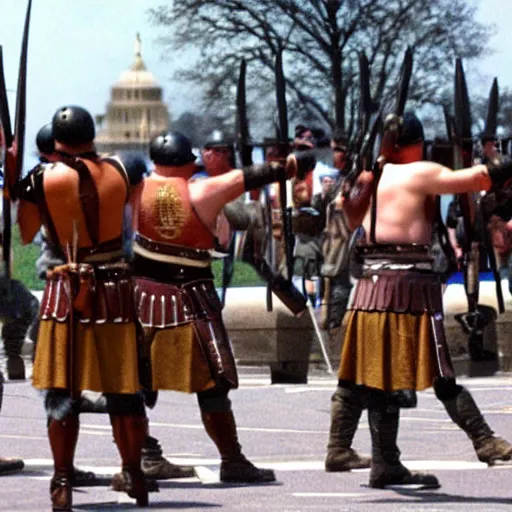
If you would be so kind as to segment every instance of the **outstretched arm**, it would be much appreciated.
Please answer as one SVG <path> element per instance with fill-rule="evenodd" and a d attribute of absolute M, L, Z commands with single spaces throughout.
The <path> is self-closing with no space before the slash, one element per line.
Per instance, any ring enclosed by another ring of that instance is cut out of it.
<path fill-rule="evenodd" d="M 467 193 L 477 192 L 490 189 L 492 184 L 486 165 L 479 165 L 455 171 L 441 165 L 431 162 L 416 162 L 411 170 L 411 179 L 409 184 L 412 189 L 427 195 L 437 195 Z"/>
<path fill-rule="evenodd" d="M 189 190 L 191 202 L 203 223 L 213 228 L 218 215 L 225 204 L 235 199 L 246 191 L 260 188 L 265 185 L 297 175 L 301 177 L 305 171 L 309 169 L 313 158 L 308 155 L 301 156 L 289 155 L 284 165 L 279 163 L 267 163 L 260 165 L 250 166 L 243 169 L 236 169 L 222 175 L 195 181 L 189 184 Z"/>

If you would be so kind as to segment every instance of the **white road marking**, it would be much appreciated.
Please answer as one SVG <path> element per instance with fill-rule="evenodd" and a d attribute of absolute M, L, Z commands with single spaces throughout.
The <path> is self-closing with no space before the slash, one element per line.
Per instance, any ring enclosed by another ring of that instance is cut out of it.
<path fill-rule="evenodd" d="M 0 433 L 0 438 L 13 439 L 19 439 L 30 440 L 28 439 L 40 441 L 41 440 L 47 440 L 47 436 L 37 436 L 21 435 L 1 434 Z"/>
<path fill-rule="evenodd" d="M 317 492 L 319 493 L 311 492 L 310 493 L 304 492 L 297 493 L 292 493 L 292 496 L 296 497 L 317 498 L 315 497 L 322 498 L 348 498 L 361 497 L 366 495 L 362 493 L 355 493 L 345 492 L 347 493 L 339 492 L 327 492 L 323 493 Z"/>
<path fill-rule="evenodd" d="M 200 480 L 202 484 L 207 485 L 212 484 L 216 484 L 220 482 L 220 476 L 218 471 L 213 471 L 205 466 L 200 465 L 194 467 L 195 472 L 197 476 Z"/>
<path fill-rule="evenodd" d="M 501 469 L 512 469 L 512 464 L 508 463 L 499 464 L 490 469 L 485 463 L 471 461 L 437 460 L 421 460 L 411 461 L 403 460 L 404 465 L 414 471 L 466 471 L 485 470 L 489 471 Z M 171 462 L 179 464 L 185 464 L 194 466 L 197 477 L 188 478 L 187 481 L 199 481 L 204 485 L 218 484 L 220 480 L 219 475 L 219 460 L 203 458 L 185 458 L 181 459 L 173 458 Z M 256 466 L 274 470 L 278 472 L 324 471 L 324 460 L 306 461 L 302 460 L 288 461 L 272 461 L 266 460 L 257 462 Z M 25 463 L 25 472 L 37 472 L 41 474 L 26 476 L 38 480 L 49 480 L 53 472 L 53 459 L 27 459 Z M 92 471 L 100 478 L 109 479 L 120 470 L 120 466 L 102 466 L 86 464 L 76 461 L 81 470 Z M 332 496 L 347 497 L 359 495 L 351 493 L 295 493 L 294 496 L 313 497 Z M 368 473 L 370 469 L 353 470 L 353 473 Z"/>
<path fill-rule="evenodd" d="M 400 421 L 421 422 L 453 423 L 451 419 L 441 418 L 427 418 L 408 416 L 404 416 L 400 415 Z"/>

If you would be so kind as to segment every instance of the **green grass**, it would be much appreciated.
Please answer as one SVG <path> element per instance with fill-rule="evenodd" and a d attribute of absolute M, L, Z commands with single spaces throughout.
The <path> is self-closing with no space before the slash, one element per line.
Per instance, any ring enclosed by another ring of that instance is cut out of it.
<path fill-rule="evenodd" d="M 40 249 L 39 245 L 31 244 L 24 246 L 21 241 L 18 226 L 14 225 L 12 235 L 12 274 L 14 278 L 20 280 L 31 290 L 42 290 L 44 286 L 44 281 L 38 278 L 35 267 L 35 262 L 39 255 Z"/>
<path fill-rule="evenodd" d="M 23 246 L 21 242 L 18 226 L 16 224 L 13 228 L 13 250 L 12 273 L 14 278 L 20 280 L 31 290 L 43 290 L 44 282 L 37 277 L 35 266 L 35 261 L 39 255 L 40 247 L 34 244 Z M 235 270 L 231 286 L 235 287 L 252 286 L 260 286 L 264 284 L 262 280 L 251 266 L 243 262 L 235 262 Z M 215 278 L 215 286 L 221 287 L 222 261 L 216 259 L 212 265 Z"/>
<path fill-rule="evenodd" d="M 265 284 L 251 265 L 240 261 L 235 262 L 235 268 L 231 286 L 233 287 L 256 286 L 262 286 Z M 215 278 L 215 287 L 221 287 L 222 283 L 221 277 L 222 275 L 222 260 L 215 260 L 212 266 Z"/>

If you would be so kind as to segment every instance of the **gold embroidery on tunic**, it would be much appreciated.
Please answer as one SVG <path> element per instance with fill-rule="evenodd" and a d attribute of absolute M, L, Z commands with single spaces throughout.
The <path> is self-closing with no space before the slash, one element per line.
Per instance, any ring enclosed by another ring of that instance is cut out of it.
<path fill-rule="evenodd" d="M 175 187 L 169 184 L 165 184 L 156 190 L 155 212 L 157 221 L 156 229 L 162 238 L 172 240 L 178 238 L 182 233 L 186 218 L 186 213 L 183 207 L 181 198 Z"/>

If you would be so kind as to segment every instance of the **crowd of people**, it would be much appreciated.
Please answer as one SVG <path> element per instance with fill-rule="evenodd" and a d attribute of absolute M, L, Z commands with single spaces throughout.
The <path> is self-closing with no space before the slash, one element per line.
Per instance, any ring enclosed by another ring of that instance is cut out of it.
<path fill-rule="evenodd" d="M 49 489 L 53 510 L 72 510 L 72 487 L 94 484 L 96 475 L 75 468 L 74 457 L 82 411 L 108 413 L 122 464 L 111 485 L 145 507 L 158 479 L 191 476 L 193 468 L 173 465 L 163 457 L 159 441 L 150 435 L 146 409 L 156 406 L 161 389 L 196 394 L 204 429 L 219 451 L 221 482 L 259 483 L 275 481 L 275 472 L 252 465 L 242 451 L 229 393 L 238 387 L 237 370 L 212 273 L 212 252 L 229 248 L 234 230 L 251 232 L 253 261 L 260 261 L 269 228 L 276 240 L 275 274 L 285 273 L 284 224 L 277 213 L 266 227 L 258 192 L 268 186 L 290 180 L 294 255 L 293 274 L 299 276 L 303 294 L 313 307 L 321 307 L 321 323 L 331 339 L 340 341 L 342 321 L 346 321 L 336 388 L 332 396 L 331 423 L 324 469 L 332 473 L 370 467 L 369 487 L 380 488 L 398 484 L 413 484 L 427 489 L 441 486 L 435 475 L 410 472 L 401 462 L 397 440 L 400 408 L 416 406 L 416 391 L 432 387 L 453 422 L 467 434 L 479 459 L 489 465 L 512 458 L 512 445 L 494 434 L 468 390 L 457 383 L 444 333 L 441 276 L 435 271 L 431 248 L 437 195 L 503 191 L 512 179 L 512 163 L 492 157 L 457 173 L 442 164 L 424 160 L 424 134 L 420 120 L 412 113 L 405 114 L 396 146 L 390 152 L 379 176 L 363 171 L 349 190 L 345 179 L 352 166 L 348 136 L 336 130 L 329 139 L 323 132 L 299 125 L 285 155 L 278 145 L 266 144 L 266 163 L 236 168 L 232 141 L 207 142 L 202 152 L 203 175 L 198 175 L 197 157 L 187 136 L 170 130 L 153 138 L 149 147 L 150 170 L 143 154 L 98 155 L 94 147 L 95 125 L 89 113 L 79 106 L 63 106 L 37 135 L 40 163 L 12 188 L 22 240 L 27 245 L 41 232 L 42 241 L 38 272 L 46 284 L 33 330 L 36 343 L 32 384 L 44 392 L 50 446 L 55 468 Z M 12 282 L 24 292 L 16 293 L 18 313 L 5 312 L 6 319 L 18 318 L 17 332 L 9 336 L 9 321 L 2 332 L 8 358 L 8 378 L 25 378 L 21 349 L 25 333 L 36 315 L 37 305 L 21 283 Z M 351 447 L 364 408 L 368 410 L 372 448 L 371 457 L 363 456 Z M 318 166 L 313 152 L 320 147 L 331 149 L 332 165 Z M 0 472 L 22 468 L 22 461 L 0 458 Z M 269 195 L 273 210 L 278 210 L 279 192 Z M 90 399 L 89 391 L 100 393 L 100 398 Z M 510 221 L 504 212 L 498 212 L 505 223 Z"/>

